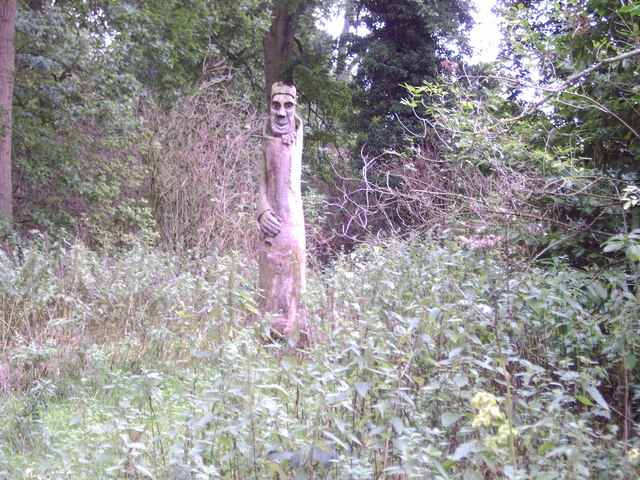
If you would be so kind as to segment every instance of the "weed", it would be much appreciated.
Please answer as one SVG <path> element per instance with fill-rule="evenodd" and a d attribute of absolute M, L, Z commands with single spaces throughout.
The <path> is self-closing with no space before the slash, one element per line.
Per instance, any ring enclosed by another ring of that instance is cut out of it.
<path fill-rule="evenodd" d="M 264 343 L 261 323 L 254 320 L 253 272 L 232 256 L 187 257 L 152 250 L 141 245 L 119 257 L 103 258 L 74 248 L 37 252 L 32 264 L 14 263 L 12 268 L 57 272 L 39 285 L 23 283 L 30 293 L 13 305 L 31 311 L 32 331 L 15 321 L 5 337 L 10 355 L 2 360 L 4 378 L 9 367 L 21 378 L 3 391 L 6 401 L 0 412 L 0 474 L 2 478 L 323 479 L 636 478 L 638 471 L 637 406 L 640 378 L 632 367 L 639 350 L 633 333 L 640 330 L 633 312 L 638 298 L 628 294 L 627 279 L 607 271 L 596 277 L 557 264 L 543 268 L 517 264 L 499 253 L 451 239 L 445 243 L 391 241 L 363 246 L 311 276 L 304 304 L 315 338 L 300 353 L 286 344 Z M 60 293 L 73 301 L 48 304 L 59 310 L 52 314 L 37 306 Z M 36 343 L 30 332 L 46 330 L 49 342 Z M 53 322 L 64 312 L 70 322 Z"/>

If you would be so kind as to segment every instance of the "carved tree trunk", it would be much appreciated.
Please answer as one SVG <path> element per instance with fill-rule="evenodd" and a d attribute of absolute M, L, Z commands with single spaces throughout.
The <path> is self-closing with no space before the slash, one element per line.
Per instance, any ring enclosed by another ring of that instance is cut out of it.
<path fill-rule="evenodd" d="M 8 220 L 12 221 L 13 213 L 11 167 L 12 110 L 12 105 L 14 74 L 16 4 L 16 0 L 0 0 L 0 210 Z"/>
<path fill-rule="evenodd" d="M 270 208 L 282 221 L 282 228 L 275 237 L 263 237 L 259 254 L 259 287 L 261 291 L 260 310 L 273 316 L 272 327 L 291 338 L 299 332 L 300 312 L 299 298 L 305 287 L 305 232 L 301 190 L 302 126 L 299 121 L 295 142 L 286 146 L 280 137 L 265 136 L 263 173 L 266 199 Z"/>
<path fill-rule="evenodd" d="M 258 209 L 258 222 L 272 225 L 262 232 L 262 240 L 259 253 L 260 312 L 271 315 L 271 327 L 291 339 L 297 337 L 300 329 L 300 293 L 305 289 L 305 237 L 301 190 L 301 167 L 303 140 L 302 123 L 297 116 L 291 125 L 294 132 L 275 132 L 270 124 L 276 114 L 272 110 L 272 88 L 278 81 L 284 85 L 293 85 L 292 60 L 294 53 L 296 27 L 307 2 L 303 0 L 274 0 L 271 7 L 272 23 L 263 40 L 267 105 L 271 115 L 265 129 Z M 280 92 L 291 96 L 289 104 L 296 104 L 295 87 L 285 88 Z"/>
<path fill-rule="evenodd" d="M 266 94 L 268 104 L 271 97 L 270 91 L 273 84 L 277 81 L 282 81 L 289 85 L 293 84 L 293 75 L 291 66 L 286 64 L 294 57 L 295 33 L 299 18 L 305 7 L 303 0 L 275 0 L 271 8 L 272 14 L 272 22 L 269 30 L 263 38 L 263 47 L 265 68 Z"/>

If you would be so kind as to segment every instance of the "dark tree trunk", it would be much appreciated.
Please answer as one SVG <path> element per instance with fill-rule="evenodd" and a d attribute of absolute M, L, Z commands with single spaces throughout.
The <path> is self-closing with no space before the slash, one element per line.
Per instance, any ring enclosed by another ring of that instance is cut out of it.
<path fill-rule="evenodd" d="M 12 105 L 14 74 L 16 4 L 16 0 L 0 0 L 0 208 L 6 219 L 12 220 L 13 212 L 11 166 L 12 111 Z"/>
<path fill-rule="evenodd" d="M 270 102 L 270 89 L 274 82 L 281 81 L 289 85 L 293 85 L 293 66 L 290 62 L 294 54 L 296 28 L 300 17 L 305 7 L 305 0 L 274 0 L 271 10 L 272 14 L 272 22 L 269 30 L 263 38 L 263 49 L 264 55 L 266 96 L 267 106 Z"/>

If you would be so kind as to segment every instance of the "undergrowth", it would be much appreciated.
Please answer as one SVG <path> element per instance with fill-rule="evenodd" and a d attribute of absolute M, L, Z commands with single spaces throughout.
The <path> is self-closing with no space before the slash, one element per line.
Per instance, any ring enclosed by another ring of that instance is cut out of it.
<path fill-rule="evenodd" d="M 477 245 L 454 236 L 445 241 L 389 242 L 365 245 L 311 275 L 304 301 L 312 342 L 299 348 L 267 340 L 265 327 L 255 312 L 253 270 L 234 257 L 176 255 L 141 246 L 109 259 L 78 245 L 54 246 L 32 243 L 12 259 L 1 257 L 2 356 L 0 363 L 0 479 L 103 479 L 114 478 L 199 479 L 525 479 L 638 478 L 640 458 L 638 422 L 640 396 L 638 295 L 628 277 L 618 271 L 586 273 L 567 268 L 560 259 L 539 267 L 520 262 L 502 245 Z"/>

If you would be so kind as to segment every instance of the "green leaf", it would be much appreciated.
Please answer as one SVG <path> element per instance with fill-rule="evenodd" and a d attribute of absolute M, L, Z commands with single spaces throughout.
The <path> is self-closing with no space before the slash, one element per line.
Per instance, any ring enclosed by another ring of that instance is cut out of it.
<path fill-rule="evenodd" d="M 284 460 L 289 461 L 290 461 L 293 455 L 293 452 L 271 452 L 266 456 L 266 460 L 269 461 L 275 462 Z"/>
<path fill-rule="evenodd" d="M 560 472 L 556 471 L 552 471 L 548 472 L 543 472 L 539 474 L 535 477 L 536 479 L 537 480 L 554 480 L 560 477 Z"/>
<path fill-rule="evenodd" d="M 461 460 L 465 458 L 470 454 L 476 452 L 478 448 L 477 442 L 474 441 L 470 442 L 464 443 L 457 447 L 456 451 L 454 453 L 451 458 L 452 460 L 457 461 Z"/>
<path fill-rule="evenodd" d="M 539 447 L 538 448 L 538 452 L 540 455 L 544 455 L 547 451 L 555 447 L 557 443 L 550 441 L 546 442 Z"/>
<path fill-rule="evenodd" d="M 637 364 L 637 358 L 635 355 L 631 354 L 626 354 L 628 355 L 623 355 L 623 360 L 625 368 L 629 370 L 633 370 Z"/>
<path fill-rule="evenodd" d="M 268 385 L 256 385 L 256 388 L 260 389 L 264 389 L 268 390 L 269 389 L 273 389 L 278 391 L 282 393 L 285 397 L 289 397 L 290 396 L 289 392 L 282 387 L 282 386 L 275 384 L 270 384 Z"/>
<path fill-rule="evenodd" d="M 458 388 L 462 388 L 466 386 L 467 385 L 469 380 L 467 376 L 458 374 L 454 376 L 453 380 L 456 385 Z"/>
<path fill-rule="evenodd" d="M 621 7 L 619 10 L 620 13 L 628 13 L 633 16 L 634 15 L 640 15 L 640 2 L 635 2 L 628 5 Z"/>
<path fill-rule="evenodd" d="M 463 475 L 463 480 L 482 480 L 483 478 L 482 474 L 479 473 L 468 469 L 465 471 Z"/>
<path fill-rule="evenodd" d="M 578 395 L 577 398 L 580 402 L 586 405 L 591 406 L 595 406 L 588 398 L 582 395 Z"/>
<path fill-rule="evenodd" d="M 451 359 L 455 358 L 458 355 L 463 351 L 463 348 L 459 347 L 452 349 L 448 354 L 448 358 Z"/>
<path fill-rule="evenodd" d="M 362 397 L 366 397 L 369 389 L 369 384 L 365 382 L 356 382 L 354 386 L 357 393 Z"/>
<path fill-rule="evenodd" d="M 309 478 L 309 474 L 306 468 L 302 467 L 297 469 L 294 476 L 294 480 L 306 480 Z"/>
<path fill-rule="evenodd" d="M 609 411 L 609 406 L 596 387 L 593 386 L 589 386 L 586 391 L 593 399 L 603 408 L 608 411 Z"/>
<path fill-rule="evenodd" d="M 462 416 L 462 415 L 456 413 L 450 412 L 446 412 L 441 415 L 441 422 L 444 427 L 447 428 L 456 423 Z"/>
<path fill-rule="evenodd" d="M 606 300 L 608 297 L 608 293 L 607 289 L 603 286 L 601 282 L 594 282 L 594 287 L 598 295 L 601 299 Z"/>
<path fill-rule="evenodd" d="M 82 419 L 83 418 L 79 415 L 75 415 L 71 420 L 70 419 L 69 426 L 73 426 L 79 424 Z"/>
<path fill-rule="evenodd" d="M 444 462 L 441 465 L 444 470 L 450 469 L 452 467 L 456 464 L 456 461 L 449 459 Z"/>
<path fill-rule="evenodd" d="M 337 452 L 323 441 L 323 445 L 315 446 L 312 450 L 310 456 L 310 460 L 313 462 L 319 462 L 324 468 L 328 467 L 331 463 L 331 461 L 337 457 Z"/>
<path fill-rule="evenodd" d="M 134 467 L 136 471 L 145 476 L 150 478 L 154 478 L 153 474 L 144 466 L 136 462 L 135 464 L 134 462 Z"/>
<path fill-rule="evenodd" d="M 321 432 L 327 437 L 344 449 L 346 450 L 349 448 L 342 441 L 330 432 L 326 431 Z M 323 445 L 327 447 L 326 449 L 330 449 L 330 448 L 326 442 L 323 442 Z"/>
<path fill-rule="evenodd" d="M 640 261 L 640 245 L 635 244 L 630 246 L 627 249 L 627 254 L 630 259 L 634 261 Z"/>
<path fill-rule="evenodd" d="M 620 250 L 624 247 L 624 243 L 617 241 L 611 241 L 604 246 L 603 251 L 604 253 L 608 253 Z"/>
<path fill-rule="evenodd" d="M 391 423 L 395 430 L 398 434 L 402 434 L 405 428 L 402 420 L 398 417 L 393 417 L 391 421 Z"/>

